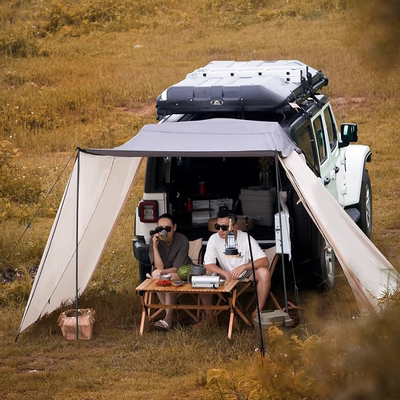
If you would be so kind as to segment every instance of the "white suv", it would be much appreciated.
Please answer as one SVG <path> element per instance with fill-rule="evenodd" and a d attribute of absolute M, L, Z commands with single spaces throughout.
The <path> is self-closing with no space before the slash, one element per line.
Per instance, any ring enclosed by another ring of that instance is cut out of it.
<path fill-rule="evenodd" d="M 348 144 L 357 141 L 357 124 L 343 123 L 339 132 L 332 108 L 327 97 L 319 92 L 329 81 L 322 73 L 298 61 L 252 61 L 248 62 L 216 61 L 187 75 L 186 79 L 168 88 L 158 97 L 156 108 L 160 123 L 171 123 L 218 118 L 233 118 L 266 121 L 276 121 L 303 152 L 308 165 L 365 233 L 370 237 L 372 226 L 372 205 L 371 186 L 366 164 L 371 161 L 371 153 L 368 146 Z M 135 215 L 135 238 L 133 242 L 134 254 L 139 263 L 141 281 L 150 269 L 148 254 L 149 233 L 156 225 L 158 216 L 165 212 L 173 213 L 178 220 L 178 229 L 191 240 L 202 237 L 205 245 L 210 234 L 208 221 L 215 217 L 219 209 L 228 208 L 239 214 L 245 214 L 252 218 L 251 235 L 265 248 L 274 245 L 274 228 L 271 216 L 278 210 L 273 195 L 276 185 L 274 173 L 274 159 L 258 158 L 227 158 L 154 157 L 148 159 L 145 180 L 144 194 Z M 296 193 L 283 173 L 282 187 L 285 192 L 290 216 L 290 227 L 293 258 L 297 269 L 306 282 L 314 287 L 327 288 L 334 286 L 335 259 L 332 249 L 327 245 L 297 197 Z"/>

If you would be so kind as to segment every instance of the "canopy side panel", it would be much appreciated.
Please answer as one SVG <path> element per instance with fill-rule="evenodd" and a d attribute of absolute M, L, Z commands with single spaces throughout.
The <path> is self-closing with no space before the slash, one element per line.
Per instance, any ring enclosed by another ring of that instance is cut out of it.
<path fill-rule="evenodd" d="M 297 153 L 293 152 L 289 157 L 280 160 L 286 171 L 287 175 L 306 209 L 315 222 L 323 235 L 334 250 L 357 301 L 359 307 L 362 312 L 366 313 L 379 309 L 378 301 L 387 293 L 397 290 L 399 282 L 399 274 L 396 270 L 354 222 L 324 186 L 320 180 L 316 177 Z"/>
<path fill-rule="evenodd" d="M 133 182 L 141 160 L 140 158 L 118 158 L 107 156 L 103 157 L 95 156 L 81 152 L 80 156 L 79 209 L 79 246 L 78 250 L 79 260 L 79 294 L 83 293 L 98 262 Z M 60 206 L 47 243 L 45 248 L 20 327 L 19 332 L 24 330 L 42 316 L 58 308 L 64 303 L 69 303 L 75 300 L 76 240 L 77 164 L 76 162 Z"/>

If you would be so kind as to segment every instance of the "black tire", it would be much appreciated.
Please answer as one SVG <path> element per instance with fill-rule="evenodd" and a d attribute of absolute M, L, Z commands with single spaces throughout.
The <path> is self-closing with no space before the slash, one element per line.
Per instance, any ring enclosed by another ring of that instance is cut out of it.
<path fill-rule="evenodd" d="M 298 202 L 298 197 L 296 192 L 293 197 L 293 255 L 296 262 L 301 264 L 309 262 L 319 257 L 321 245 L 321 235 L 319 231 L 305 209 L 302 203 Z"/>
<path fill-rule="evenodd" d="M 332 288 L 334 284 L 335 266 L 335 256 L 333 250 L 327 244 L 316 226 L 301 203 L 297 203 L 299 197 L 295 193 L 293 204 L 293 258 L 296 265 L 296 270 L 300 273 L 299 280 L 303 287 L 311 289 L 326 290 Z"/>
<path fill-rule="evenodd" d="M 313 273 L 316 284 L 316 288 L 320 290 L 328 290 L 333 288 L 334 284 L 335 273 L 336 259 L 333 249 L 327 244 L 321 249 L 321 253 L 319 259 L 319 263 L 315 265 Z"/>
<path fill-rule="evenodd" d="M 369 238 L 371 237 L 372 227 L 372 197 L 371 184 L 369 174 L 366 168 L 363 173 L 362 185 L 361 187 L 360 202 L 356 206 L 356 207 L 360 213 L 360 217 L 357 223 L 360 228 L 365 234 Z"/>

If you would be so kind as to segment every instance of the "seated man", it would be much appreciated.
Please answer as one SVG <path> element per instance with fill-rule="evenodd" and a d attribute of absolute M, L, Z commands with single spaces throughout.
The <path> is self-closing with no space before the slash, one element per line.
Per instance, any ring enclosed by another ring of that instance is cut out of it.
<path fill-rule="evenodd" d="M 191 260 L 188 255 L 189 247 L 189 240 L 182 234 L 175 231 L 177 227 L 173 215 L 166 213 L 159 217 L 156 232 L 152 236 L 149 248 L 149 255 L 150 261 L 155 268 L 152 273 L 152 278 L 158 278 L 160 274 L 171 274 L 173 279 L 179 279 L 177 271 L 182 265 L 191 264 Z M 172 325 L 174 314 L 174 309 L 166 309 L 166 314 L 164 319 L 156 322 L 153 327 L 163 330 L 168 330 Z M 168 293 L 157 293 L 162 304 L 176 304 L 176 294 Z M 160 233 L 164 228 L 168 232 L 164 241 L 159 239 Z"/>
<path fill-rule="evenodd" d="M 251 257 L 247 233 L 241 231 L 237 229 L 237 217 L 230 214 L 228 210 L 223 210 L 218 213 L 218 219 L 215 226 L 218 232 L 212 235 L 208 241 L 204 258 L 204 263 L 208 273 L 217 273 L 227 280 L 248 278 L 253 280 Z M 269 260 L 254 238 L 250 237 L 256 277 L 257 283 L 257 291 L 260 310 L 264 307 L 270 289 L 271 281 L 271 273 L 268 268 L 269 264 Z M 226 257 L 224 253 L 227 242 L 227 236 L 229 232 L 229 216 L 234 220 L 233 230 L 235 237 L 235 243 L 239 252 L 239 257 L 236 258 Z M 215 325 L 217 322 L 216 318 L 211 310 L 207 310 L 205 316 L 202 321 L 195 325 L 196 328 L 206 325 Z M 204 305 L 211 305 L 212 301 L 212 296 L 208 295 L 202 295 L 201 300 Z M 254 310 L 252 318 L 256 315 Z"/>

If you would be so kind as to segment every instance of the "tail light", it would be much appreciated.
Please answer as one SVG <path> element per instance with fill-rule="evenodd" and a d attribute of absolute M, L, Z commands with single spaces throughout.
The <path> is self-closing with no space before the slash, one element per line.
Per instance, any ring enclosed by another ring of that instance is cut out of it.
<path fill-rule="evenodd" d="M 143 201 L 139 203 L 139 218 L 141 222 L 157 222 L 158 220 L 158 202 L 156 201 Z"/>

